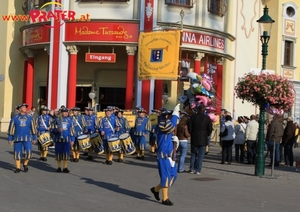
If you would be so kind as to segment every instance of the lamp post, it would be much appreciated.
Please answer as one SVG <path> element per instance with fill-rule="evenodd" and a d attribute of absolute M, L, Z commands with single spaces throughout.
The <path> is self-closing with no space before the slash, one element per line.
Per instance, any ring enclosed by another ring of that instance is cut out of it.
<path fill-rule="evenodd" d="M 180 86 L 180 77 L 181 65 L 182 49 L 182 39 L 181 39 L 183 35 L 183 21 L 185 14 L 183 7 L 180 12 L 181 21 L 180 22 L 181 25 L 180 28 L 181 31 L 180 36 L 179 58 L 178 74 L 179 76 L 178 75 L 177 86 L 177 95 L 179 95 L 181 91 Z"/>
<path fill-rule="evenodd" d="M 255 167 L 255 175 L 258 176 L 262 176 L 264 175 L 265 167 L 264 146 L 264 140 L 265 134 L 264 136 L 265 120 L 265 106 L 266 102 L 262 102 L 260 106 L 259 123 L 258 143 L 257 148 L 257 153 Z M 257 21 L 259 24 L 260 34 L 260 38 L 262 45 L 262 53 L 261 51 L 262 59 L 262 71 L 267 69 L 266 68 L 266 58 L 268 54 L 268 43 L 270 39 L 272 25 L 275 21 L 268 15 L 268 10 L 269 10 L 266 5 L 264 9 L 263 16 Z"/>

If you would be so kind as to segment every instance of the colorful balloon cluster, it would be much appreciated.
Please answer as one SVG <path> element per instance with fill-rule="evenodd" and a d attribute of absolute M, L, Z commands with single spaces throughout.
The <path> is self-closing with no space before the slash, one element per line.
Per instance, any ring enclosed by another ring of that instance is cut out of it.
<path fill-rule="evenodd" d="M 270 104 L 266 104 L 265 108 L 266 112 L 272 115 L 282 115 L 284 114 L 284 110 L 283 109 L 279 109 L 269 105 Z"/>
<path fill-rule="evenodd" d="M 191 72 L 187 74 L 187 76 L 190 80 L 190 87 L 187 91 L 185 95 L 179 97 L 179 101 L 185 106 L 185 110 L 189 113 L 195 113 L 197 108 L 200 104 L 202 104 L 207 107 L 206 108 L 206 112 L 212 121 L 213 122 L 217 121 L 215 114 L 216 109 L 212 106 L 212 101 L 214 97 L 215 96 L 211 93 L 213 85 L 213 81 L 211 77 L 205 74 L 199 75 L 193 72 Z"/>

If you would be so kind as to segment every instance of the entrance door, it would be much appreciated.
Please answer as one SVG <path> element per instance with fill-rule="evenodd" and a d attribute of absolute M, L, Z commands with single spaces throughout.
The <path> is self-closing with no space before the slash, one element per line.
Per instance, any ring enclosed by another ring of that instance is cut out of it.
<path fill-rule="evenodd" d="M 101 106 L 101 110 L 105 109 L 108 106 L 115 106 L 121 109 L 124 109 L 125 107 L 125 88 L 116 88 L 100 87 L 99 90 L 99 102 Z"/>
<path fill-rule="evenodd" d="M 89 94 L 91 90 L 91 87 L 76 87 L 76 107 L 78 107 L 82 110 L 80 111 L 84 111 L 85 107 L 88 107 L 88 105 L 91 105 L 92 101 L 89 97 Z"/>

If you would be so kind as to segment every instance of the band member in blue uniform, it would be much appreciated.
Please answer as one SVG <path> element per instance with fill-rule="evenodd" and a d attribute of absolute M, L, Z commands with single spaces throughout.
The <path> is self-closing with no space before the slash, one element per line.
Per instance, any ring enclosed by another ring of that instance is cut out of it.
<path fill-rule="evenodd" d="M 157 143 L 157 137 L 158 123 L 154 123 L 156 124 L 152 124 L 151 133 L 150 131 L 149 139 L 149 143 L 151 148 L 150 152 L 151 154 L 155 154 L 156 153 Z M 160 110 L 154 109 L 153 108 L 151 116 L 152 115 L 155 115 L 157 119 L 155 122 L 158 122 L 158 117 L 160 113 Z"/>
<path fill-rule="evenodd" d="M 82 135 L 86 130 L 86 126 L 84 117 L 80 114 L 81 109 L 77 107 L 73 107 L 75 108 L 72 108 L 73 114 L 72 118 L 74 129 L 74 136 L 75 138 L 74 145 L 71 146 L 71 149 L 73 156 L 72 162 L 78 162 L 80 158 L 80 147 L 78 141 L 78 136 Z"/>
<path fill-rule="evenodd" d="M 115 113 L 116 116 L 119 124 L 120 124 L 120 128 L 118 132 L 118 136 L 123 135 L 121 134 L 127 133 L 129 134 L 131 128 L 127 119 L 123 116 L 124 110 L 118 109 Z M 118 153 L 118 157 L 117 162 L 123 162 L 124 160 L 124 153 L 125 153 L 123 149 L 121 149 Z"/>
<path fill-rule="evenodd" d="M 20 171 L 20 167 L 22 156 L 24 151 L 25 155 L 23 164 L 24 172 L 28 172 L 28 167 L 29 159 L 31 158 L 32 154 L 32 143 L 36 143 L 36 135 L 37 133 L 35 124 L 32 118 L 32 117 L 27 114 L 27 109 L 28 105 L 24 103 L 17 106 L 16 109 L 19 110 L 19 114 L 14 117 L 10 120 L 10 122 L 8 130 L 8 141 L 10 145 L 14 145 L 14 156 L 16 167 L 15 173 L 19 173 Z"/>
<path fill-rule="evenodd" d="M 93 113 L 93 108 L 89 107 L 91 108 L 87 108 L 87 115 L 84 116 L 85 121 L 86 125 L 86 129 L 85 133 L 90 135 L 94 133 L 99 133 L 98 124 L 98 118 Z M 88 150 L 88 157 L 85 159 L 89 160 L 93 160 L 93 153 L 94 149 L 93 144 L 92 145 Z"/>
<path fill-rule="evenodd" d="M 105 113 L 105 117 L 102 118 L 100 122 L 100 128 L 99 128 L 102 138 L 104 150 L 106 155 L 106 159 L 105 163 L 109 165 L 112 165 L 113 155 L 113 153 L 109 147 L 109 145 L 108 143 L 110 138 L 116 137 L 118 136 L 118 132 L 120 128 L 120 124 L 118 122 L 116 118 L 113 114 L 113 108 L 109 107 L 106 109 L 104 109 Z"/>
<path fill-rule="evenodd" d="M 136 118 L 134 130 L 136 150 L 137 152 L 137 159 L 141 159 L 144 160 L 144 154 L 146 147 L 146 137 L 149 133 L 151 130 L 151 124 L 150 120 L 146 117 L 146 110 L 145 110 L 142 108 L 141 108 L 137 111 L 138 113 L 138 117 Z"/>
<path fill-rule="evenodd" d="M 46 135 L 44 139 L 46 139 L 52 140 L 51 136 L 50 137 L 50 132 L 52 124 L 52 119 L 50 115 L 48 115 L 48 108 L 45 106 L 41 108 L 41 115 L 36 119 L 36 123 L 38 135 L 39 136 L 46 133 L 48 137 L 46 138 Z M 38 160 L 47 161 L 48 148 L 48 144 L 46 147 L 45 145 L 43 146 L 39 141 L 38 144 L 38 148 L 40 152 L 41 157 Z M 53 143 L 52 141 L 50 142 Z"/>
<path fill-rule="evenodd" d="M 154 195 L 154 196 L 159 202 L 159 192 L 162 188 L 162 204 L 167 205 L 173 205 L 173 203 L 169 200 L 168 195 L 168 188 L 172 186 L 175 181 L 177 177 L 177 170 L 175 162 L 176 154 L 176 150 L 179 145 L 179 141 L 177 137 L 173 135 L 176 127 L 179 116 L 180 105 L 178 104 L 174 109 L 173 113 L 170 111 L 161 111 L 161 116 L 165 117 L 159 123 L 159 130 L 157 139 L 158 139 L 157 159 L 158 167 L 160 178 L 160 183 L 155 187 L 151 187 L 151 191 Z"/>
<path fill-rule="evenodd" d="M 53 131 L 54 135 L 55 149 L 55 157 L 57 161 L 58 167 L 56 172 L 62 172 L 68 173 L 70 172 L 68 168 L 67 167 L 68 160 L 70 159 L 70 148 L 74 143 L 75 138 L 74 137 L 74 130 L 73 123 L 72 119 L 68 116 L 68 108 L 61 108 L 61 116 L 57 117 L 55 121 L 55 125 Z M 61 163 L 63 160 L 63 171 L 61 168 Z"/>

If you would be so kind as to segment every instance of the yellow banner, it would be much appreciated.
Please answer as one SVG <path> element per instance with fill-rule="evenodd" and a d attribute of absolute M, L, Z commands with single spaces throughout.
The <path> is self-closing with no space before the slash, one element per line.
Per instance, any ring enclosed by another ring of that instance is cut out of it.
<path fill-rule="evenodd" d="M 138 66 L 138 74 L 139 80 L 157 79 L 166 80 L 177 80 L 178 78 L 179 53 L 180 47 L 180 40 L 181 38 L 179 29 L 178 31 L 152 32 L 144 32 L 140 33 L 139 40 Z"/>

